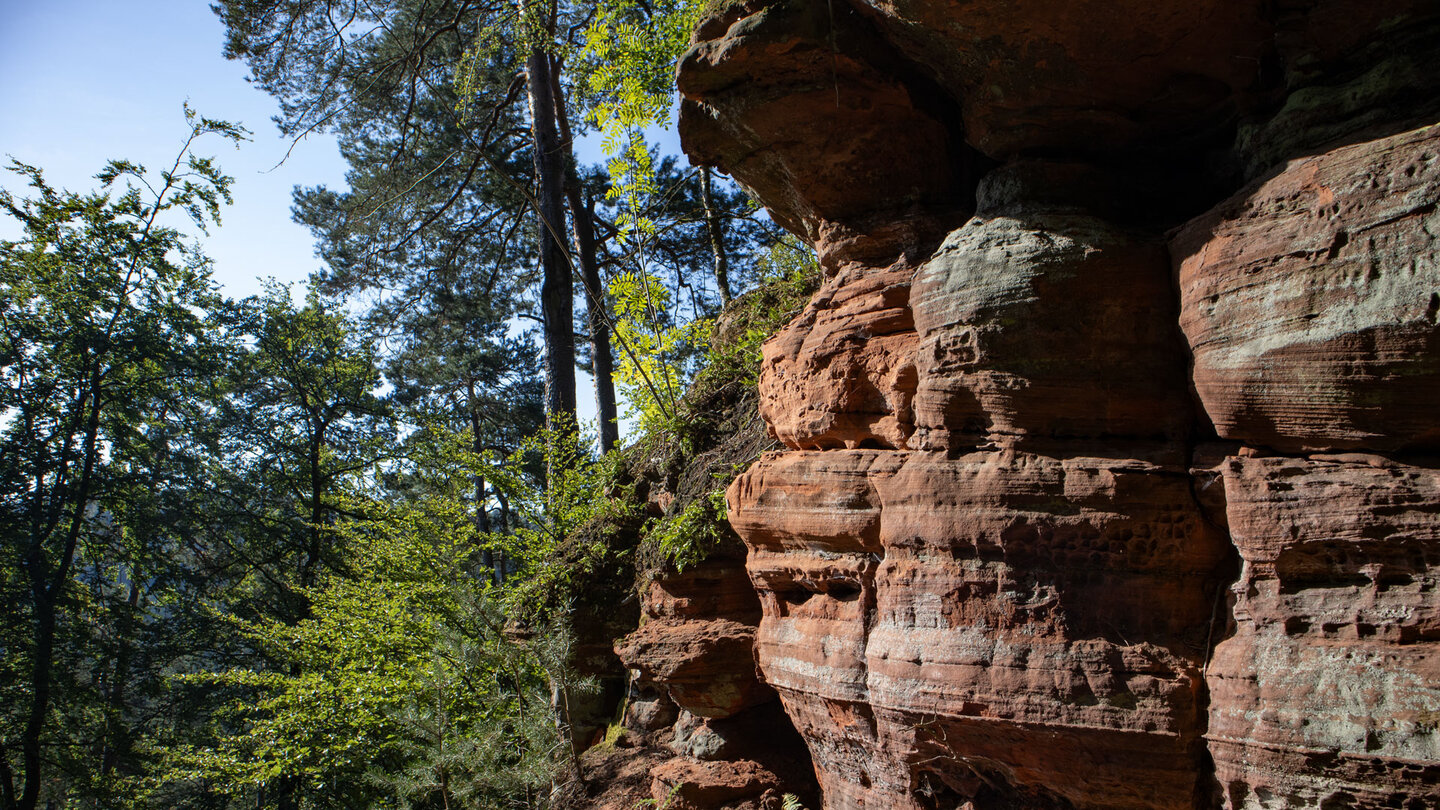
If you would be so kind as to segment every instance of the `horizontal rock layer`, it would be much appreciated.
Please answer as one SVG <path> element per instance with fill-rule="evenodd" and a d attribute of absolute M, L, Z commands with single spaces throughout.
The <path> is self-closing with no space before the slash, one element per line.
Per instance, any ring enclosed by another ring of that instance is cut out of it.
<path fill-rule="evenodd" d="M 1291 453 L 1345 449 L 1440 450 L 1436 403 L 1440 401 L 1440 211 L 1440 127 L 1429 127 L 1380 140 L 1352 145 L 1291 162 L 1271 178 L 1248 187 L 1187 226 L 1172 242 L 1180 282 L 1181 324 L 1194 353 L 1193 381 L 1219 435 Z"/>
<path fill-rule="evenodd" d="M 920 806 L 923 783 L 958 779 L 953 768 L 925 768 L 917 762 L 963 758 L 981 771 L 975 794 L 1044 796 L 1083 805 L 1086 796 L 1110 795 L 1111 806 L 1187 807 L 1194 793 L 1203 714 L 1197 703 L 1201 663 L 1227 548 L 1223 539 L 1200 515 L 1184 471 L 1134 459 L 1092 457 L 1058 458 L 1008 451 L 963 455 L 882 451 L 810 452 L 769 455 L 733 484 L 729 494 L 732 522 L 752 546 L 749 567 L 766 611 L 756 639 L 764 679 L 777 689 L 811 743 L 827 796 L 850 795 L 853 806 Z M 1033 744 L 1041 729 L 1081 746 L 1094 763 L 1078 775 L 1053 746 Z M 868 720 L 827 725 L 815 719 L 838 711 Z M 873 751 L 874 760 L 827 756 L 837 750 Z"/>
<path fill-rule="evenodd" d="M 1281 458 L 1234 458 L 1223 469 L 1231 536 L 1245 564 L 1234 590 L 1236 632 L 1217 647 L 1208 675 L 1212 696 L 1209 733 L 1217 777 L 1233 807 L 1283 801 L 1287 805 L 1368 807 L 1433 806 L 1440 801 L 1440 556 L 1440 470 L 1398 464 L 1377 456 L 1349 456 L 1320 460 Z"/>
<path fill-rule="evenodd" d="M 1437 562 L 1440 558 L 1440 426 L 1437 130 L 1440 9 L 1424 1 L 1298 0 L 1183 3 L 917 0 L 717 3 L 680 65 L 682 138 L 691 157 L 729 171 L 820 254 L 826 281 L 807 309 L 764 347 L 760 411 L 787 451 L 766 456 L 728 489 L 731 523 L 750 549 L 746 566 L 763 610 L 752 642 L 760 671 L 809 747 L 827 808 L 1422 807 L 1437 802 Z"/>

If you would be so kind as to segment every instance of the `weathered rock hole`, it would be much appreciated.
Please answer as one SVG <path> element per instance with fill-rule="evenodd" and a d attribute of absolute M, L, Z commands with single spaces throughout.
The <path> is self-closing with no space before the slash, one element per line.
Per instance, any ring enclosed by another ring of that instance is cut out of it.
<path fill-rule="evenodd" d="M 779 593 L 780 598 L 787 604 L 793 606 L 798 606 L 803 604 L 815 595 L 814 592 L 802 587 L 796 587 Z"/>
<path fill-rule="evenodd" d="M 920 807 L 930 810 L 947 810 L 960 807 L 973 798 L 981 786 L 978 779 L 970 778 L 975 784 L 963 793 L 950 785 L 944 777 L 928 772 L 919 774 L 916 786 L 912 792 Z"/>

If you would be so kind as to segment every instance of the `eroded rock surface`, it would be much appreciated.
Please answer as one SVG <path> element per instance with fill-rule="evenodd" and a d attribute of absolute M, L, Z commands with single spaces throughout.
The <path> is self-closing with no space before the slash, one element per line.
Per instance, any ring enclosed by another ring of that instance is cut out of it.
<path fill-rule="evenodd" d="M 786 450 L 766 455 L 728 489 L 730 522 L 749 548 L 746 567 L 762 608 L 752 643 L 760 674 L 809 748 L 826 808 L 1425 808 L 1440 801 L 1440 589 L 1439 339 L 1440 141 L 1433 65 L 1440 54 L 1434 3 L 1322 0 L 1161 2 L 757 1 L 716 5 L 680 66 L 682 137 L 690 157 L 731 173 L 820 254 L 827 279 L 807 309 L 764 347 L 760 411 Z M 694 712 L 694 746 L 713 745 Z"/>
<path fill-rule="evenodd" d="M 851 263 L 828 280 L 800 317 L 765 344 L 760 389 L 760 411 L 773 435 L 788 446 L 818 449 L 868 447 L 904 448 L 915 426 L 912 407 L 917 377 L 912 359 L 917 335 L 908 302 L 914 268 L 903 258 L 881 270 Z"/>
<path fill-rule="evenodd" d="M 912 299 L 918 342 L 914 356 L 920 382 L 914 398 L 917 449 L 961 449 L 994 440 L 1009 445 L 1057 439 L 1144 438 L 1173 441 L 1183 435 L 1190 421 L 1180 348 L 1174 334 L 1174 315 L 1167 258 L 1161 242 L 1085 213 L 1023 209 L 984 211 L 950 235 L 915 275 Z"/>
<path fill-rule="evenodd" d="M 1320 459 L 1234 458 L 1224 468 L 1231 536 L 1245 563 L 1234 589 L 1235 634 L 1217 646 L 1208 674 L 1212 694 L 1209 735 L 1218 777 L 1230 806 L 1427 807 L 1440 801 L 1440 635 L 1440 470 L 1355 454 Z"/>
<path fill-rule="evenodd" d="M 1264 44 L 1272 29 L 1260 13 L 1260 3 L 1249 0 L 1195 0 L 1183 3 L 1142 0 L 1017 0 L 1003 3 L 956 0 L 863 0 L 859 4 L 908 57 L 933 75 L 962 104 L 967 140 L 985 153 L 1001 159 L 1049 149 L 1097 154 L 1123 150 L 1213 127 L 1235 113 L 1259 83 Z"/>
<path fill-rule="evenodd" d="M 748 586 L 740 562 L 719 557 L 682 573 L 673 573 L 651 583 L 642 610 L 647 621 L 617 644 L 616 653 L 625 665 L 637 674 L 639 684 L 658 686 L 678 708 L 702 717 L 729 717 L 745 709 L 775 699 L 772 691 L 757 679 L 752 654 L 755 628 L 759 617 L 759 604 Z"/>
<path fill-rule="evenodd" d="M 1203 722 L 1197 707 L 1201 659 L 1227 545 L 1201 518 L 1184 472 L 1137 459 L 1086 457 L 1061 459 L 1008 450 L 951 457 L 933 452 L 836 451 L 777 454 L 765 458 L 731 488 L 731 508 L 741 531 L 755 544 L 749 564 L 767 610 L 756 640 L 762 670 L 812 742 L 827 797 L 848 797 L 833 806 L 916 807 L 943 784 L 958 795 L 1084 804 L 1089 796 L 1108 795 L 1110 806 L 1187 806 L 1197 788 L 1197 759 Z M 845 483 L 835 491 L 781 485 L 825 478 L 832 468 Z"/>
<path fill-rule="evenodd" d="M 1187 226 L 1172 242 L 1180 280 L 1181 323 L 1194 353 L 1193 379 L 1203 405 L 1221 436 L 1289 452 L 1361 449 L 1388 451 L 1440 449 L 1440 329 L 1436 329 L 1440 300 L 1440 127 L 1428 127 L 1379 140 L 1350 145 L 1292 161 L 1268 180 L 1253 184 Z"/>

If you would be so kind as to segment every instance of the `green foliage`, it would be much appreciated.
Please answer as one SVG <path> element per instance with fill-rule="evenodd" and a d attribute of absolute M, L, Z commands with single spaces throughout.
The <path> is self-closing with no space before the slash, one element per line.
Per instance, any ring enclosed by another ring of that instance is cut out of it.
<path fill-rule="evenodd" d="M 575 587 L 612 553 L 607 537 L 584 531 L 587 527 L 621 525 L 640 508 L 621 493 L 606 497 L 616 475 L 617 453 L 596 458 L 593 439 L 573 426 L 543 430 L 523 442 L 520 448 L 502 461 L 486 453 L 489 480 L 505 495 L 518 520 L 509 532 L 492 532 L 480 541 L 505 556 L 517 569 L 506 582 L 502 598 L 509 616 L 528 622 L 546 622 L 562 616 L 576 597 Z M 547 488 L 532 471 L 537 464 L 550 471 Z"/>
<path fill-rule="evenodd" d="M 813 254 L 797 237 L 786 235 L 771 246 L 756 262 L 761 284 L 738 303 L 731 313 L 731 324 L 725 339 L 713 341 L 706 358 L 706 364 L 697 377 L 696 386 L 709 387 L 737 382 L 751 387 L 757 382 L 761 364 L 761 346 L 804 307 L 818 284 L 819 268 Z"/>
<path fill-rule="evenodd" d="M 215 538 L 226 554 L 229 606 L 245 615 L 264 615 L 291 622 L 307 615 L 306 589 L 347 565 L 333 530 L 340 517 L 362 507 L 353 497 L 373 485 L 377 466 L 393 455 L 396 442 L 390 407 L 375 394 L 381 382 L 374 349 L 340 308 L 327 305 L 312 294 L 297 307 L 288 288 L 272 284 L 263 295 L 239 303 L 234 321 L 250 346 L 229 367 L 222 383 L 229 389 L 211 422 L 218 452 L 206 474 L 218 490 L 210 507 L 227 521 L 226 531 Z"/>
<path fill-rule="evenodd" d="M 226 714 L 234 731 L 205 746 L 179 746 L 170 752 L 167 781 L 218 784 L 228 793 L 264 794 L 287 782 L 340 806 L 442 806 L 476 808 L 536 805 L 561 767 L 559 730 L 549 699 L 551 682 L 568 655 L 568 637 L 562 632 L 543 633 L 530 643 L 518 643 L 505 636 L 505 614 L 476 559 L 481 539 L 465 496 L 465 479 L 438 473 L 443 452 L 428 460 L 424 486 L 412 498 L 352 505 L 367 518 L 347 520 L 334 528 L 349 564 L 347 572 L 306 590 L 310 615 L 301 621 L 223 619 L 252 642 L 270 664 L 265 669 L 248 666 L 186 677 L 236 695 Z"/>
<path fill-rule="evenodd" d="M 603 151 L 610 157 L 611 198 L 622 204 L 621 225 L 652 232 L 655 224 L 642 214 L 641 198 L 657 192 L 655 166 L 643 133 L 648 128 L 668 125 L 675 94 L 674 81 L 675 65 L 704 9 L 702 0 L 661 0 L 644 4 L 632 0 L 601 0 L 587 29 L 582 55 L 590 69 L 586 80 L 593 97 L 589 119 L 601 129 Z"/>
<path fill-rule="evenodd" d="M 697 353 L 707 344 L 712 325 L 710 319 L 700 318 L 681 324 L 670 323 L 672 296 L 658 278 L 645 273 L 627 272 L 616 277 L 609 286 L 615 313 L 615 334 L 623 349 L 616 368 L 616 377 L 627 403 L 627 418 L 636 419 L 642 430 L 658 432 L 674 428 L 679 414 L 679 402 L 692 376 Z"/>
<path fill-rule="evenodd" d="M 83 195 L 50 187 L 39 168 L 14 161 L 9 169 L 29 182 L 30 198 L 0 190 L 0 211 L 21 226 L 21 238 L 0 243 L 0 599 L 6 606 L 0 669 L 0 791 L 21 810 L 72 799 L 114 804 L 127 800 L 134 774 L 148 758 L 137 738 L 162 724 L 153 688 L 186 615 L 186 507 L 173 488 L 189 471 L 198 443 L 191 428 L 207 412 L 208 383 L 230 351 L 205 256 L 176 225 L 188 219 L 202 233 L 230 200 L 230 178 L 193 150 L 198 140 L 214 135 L 235 143 L 246 134 L 239 126 L 202 117 L 186 107 L 188 135 L 170 167 L 153 173 L 130 161 L 114 161 L 98 174 L 101 190 Z"/>
<path fill-rule="evenodd" d="M 188 217 L 203 233 L 229 198 L 229 180 L 190 147 L 202 134 L 241 139 L 241 128 L 195 116 L 179 160 L 159 175 L 120 160 L 101 173 L 102 192 L 82 196 L 50 189 L 36 167 L 13 165 L 35 190 L 31 200 L 0 199 L 26 236 L 0 245 L 0 599 L 9 607 L 0 637 L 0 754 L 15 806 L 367 808 L 543 807 L 564 766 L 569 699 L 588 688 L 570 672 L 569 613 L 588 616 L 628 574 L 641 514 L 615 456 L 596 458 L 581 431 L 565 427 L 520 440 L 540 419 L 533 336 L 513 329 L 535 281 L 526 203 L 533 170 L 517 69 L 540 49 L 560 68 L 581 58 L 600 66 L 585 87 L 561 86 L 562 96 L 592 107 L 616 160 L 618 219 L 640 235 L 619 246 L 604 227 L 599 250 L 612 275 L 621 383 L 643 430 L 683 437 L 702 416 L 684 393 L 708 351 L 712 386 L 753 380 L 759 342 L 794 310 L 788 293 L 743 310 L 743 330 L 712 346 L 715 294 L 697 272 L 714 260 L 719 290 L 749 284 L 748 267 L 727 277 L 717 256 L 749 254 L 771 232 L 736 190 L 714 190 L 646 150 L 639 133 L 669 116 L 673 63 L 700 11 L 696 1 L 480 5 L 402 1 L 349 8 L 343 21 L 328 3 L 225 0 L 218 7 L 231 32 L 231 55 L 249 58 L 258 83 L 281 98 L 285 131 L 336 130 L 353 170 L 345 194 L 314 188 L 297 194 L 297 217 L 318 234 L 327 268 L 303 304 L 278 285 L 245 302 L 224 301 L 211 287 L 208 260 L 174 225 Z M 701 561 L 725 537 L 723 492 L 713 491 L 651 527 L 645 540 L 680 569 Z M 802 252 L 775 249 L 759 263 L 799 291 Z M 363 323 L 331 297 L 376 292 Z M 589 23 L 585 55 L 565 41 Z"/>
<path fill-rule="evenodd" d="M 647 527 L 645 541 L 654 545 L 666 561 L 680 571 L 703 560 L 718 547 L 723 537 L 722 533 L 727 514 L 724 487 L 694 500 L 677 514 L 651 524 Z"/>

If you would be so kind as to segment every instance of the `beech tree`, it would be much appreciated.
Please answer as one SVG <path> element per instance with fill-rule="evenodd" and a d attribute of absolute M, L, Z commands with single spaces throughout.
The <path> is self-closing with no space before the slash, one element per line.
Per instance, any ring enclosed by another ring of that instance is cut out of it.
<path fill-rule="evenodd" d="M 130 162 L 114 161 L 98 175 L 102 190 L 84 195 L 51 188 L 38 168 L 15 162 L 10 169 L 27 180 L 33 196 L 22 200 L 0 190 L 0 208 L 24 229 L 20 240 L 0 242 L 0 562 L 6 607 L 4 669 L 11 680 L 0 715 L 0 800 L 7 809 L 29 810 L 60 797 L 47 793 L 65 736 L 93 730 L 67 727 L 65 704 L 87 700 L 106 707 L 109 721 L 122 724 L 127 662 L 122 648 L 108 667 L 109 695 L 100 695 L 71 669 L 57 670 L 57 660 L 85 660 L 96 654 L 73 649 L 87 642 L 76 620 L 83 607 L 82 566 L 121 563 L 131 612 L 159 575 L 139 563 L 151 555 L 94 561 L 86 552 L 138 527 L 123 522 L 144 511 L 134 499 L 133 482 L 167 461 L 151 452 L 166 433 L 175 399 L 213 373 L 209 360 L 223 352 L 209 314 L 218 307 L 205 257 L 172 222 L 187 217 L 201 230 L 219 218 L 221 204 L 229 201 L 230 179 L 193 148 L 207 134 L 238 142 L 245 132 L 235 125 L 200 117 L 186 107 L 190 132 L 172 165 L 156 174 Z M 83 766 L 103 771 L 113 769 L 123 734 L 113 725 L 103 731 L 99 759 Z M 56 689 L 65 680 L 75 691 Z"/>
<path fill-rule="evenodd" d="M 333 526 L 347 514 L 346 497 L 383 460 L 393 456 L 395 440 L 386 405 L 376 394 L 381 379 L 373 349 L 343 314 L 312 297 L 296 307 L 287 288 L 273 285 L 264 295 L 239 303 L 238 331 L 253 345 L 227 370 L 227 395 L 216 415 L 217 459 L 208 476 L 214 485 L 208 509 L 214 526 L 207 540 L 215 548 L 216 574 L 232 584 L 229 609 L 247 616 L 263 615 L 292 623 L 310 614 L 304 591 L 326 574 L 343 569 L 345 556 L 333 539 Z"/>
<path fill-rule="evenodd" d="M 402 496 L 375 489 L 350 495 L 351 514 L 333 526 L 334 538 L 348 552 L 345 574 L 324 576 L 302 590 L 311 609 L 302 621 L 288 622 L 269 617 L 236 620 L 232 625 L 271 665 L 261 669 L 249 664 L 187 676 L 187 683 L 211 686 L 228 713 L 244 722 L 216 728 L 213 738 L 171 749 L 165 780 L 172 785 L 222 785 L 227 798 L 243 805 L 320 808 L 445 807 L 449 808 L 540 807 L 559 766 L 560 736 L 548 699 L 546 640 L 527 645 L 506 639 L 504 622 L 476 559 L 481 539 L 465 508 L 465 476 L 450 475 L 468 464 L 462 449 L 433 434 L 429 457 L 407 466 L 408 492 Z"/>

